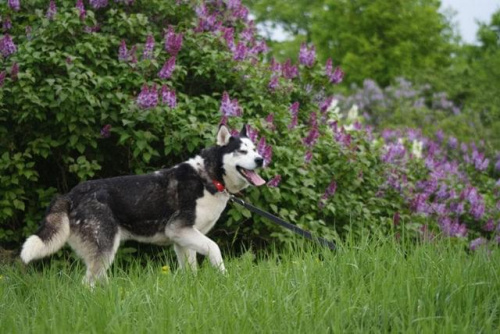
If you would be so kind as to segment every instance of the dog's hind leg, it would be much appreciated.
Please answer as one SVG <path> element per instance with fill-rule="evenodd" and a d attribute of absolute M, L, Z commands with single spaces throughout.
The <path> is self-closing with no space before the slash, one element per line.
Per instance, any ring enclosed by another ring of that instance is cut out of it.
<path fill-rule="evenodd" d="M 167 235 L 176 245 L 196 252 L 208 257 L 212 265 L 225 274 L 226 270 L 222 259 L 221 252 L 217 244 L 194 227 L 190 226 L 181 227 L 174 223 L 168 225 L 165 231 Z M 183 261 L 180 258 L 179 261 Z"/>
<path fill-rule="evenodd" d="M 174 244 L 174 248 L 176 255 L 178 259 L 179 265 L 181 269 L 185 269 L 188 267 L 194 272 L 198 271 L 197 270 L 197 266 L 196 251 L 190 249 L 185 247 L 183 247 L 177 244 Z"/>
<path fill-rule="evenodd" d="M 90 218 L 82 218 L 72 223 L 72 234 L 68 241 L 70 245 L 84 261 L 87 269 L 83 282 L 93 287 L 97 281 L 107 281 L 106 271 L 112 263 L 120 243 L 120 230 L 116 221 L 110 208 L 105 205 L 86 202 L 86 208 L 81 208 L 81 216 Z"/>
<path fill-rule="evenodd" d="M 84 223 L 80 230 L 72 235 L 69 240 L 69 244 L 84 261 L 86 265 L 86 274 L 83 279 L 83 283 L 92 286 L 99 281 L 107 281 L 107 276 L 106 271 L 112 263 L 120 243 L 120 232 L 116 225 L 111 229 L 104 233 L 98 228 L 94 227 L 104 224 L 99 221 L 92 220 Z M 86 234 L 85 230 L 89 230 L 88 226 L 93 226 L 92 231 L 99 231 L 92 235 Z"/>

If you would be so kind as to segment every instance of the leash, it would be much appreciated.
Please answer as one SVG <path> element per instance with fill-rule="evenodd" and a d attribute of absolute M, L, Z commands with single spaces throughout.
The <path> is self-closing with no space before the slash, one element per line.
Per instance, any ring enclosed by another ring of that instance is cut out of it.
<path fill-rule="evenodd" d="M 335 250 L 336 246 L 334 242 L 328 240 L 323 238 L 314 236 L 311 232 L 302 229 L 294 225 L 279 218 L 268 212 L 262 210 L 258 208 L 231 194 L 229 199 L 234 203 L 238 204 L 255 213 L 270 220 L 275 223 L 285 228 L 290 230 L 295 233 L 312 241 L 318 242 L 321 245 L 330 248 L 331 250 Z"/>

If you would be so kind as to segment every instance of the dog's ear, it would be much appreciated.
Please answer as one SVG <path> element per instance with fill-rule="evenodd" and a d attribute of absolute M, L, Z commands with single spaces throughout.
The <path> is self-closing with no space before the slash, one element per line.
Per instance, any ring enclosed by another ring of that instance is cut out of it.
<path fill-rule="evenodd" d="M 239 134 L 240 137 L 248 137 L 247 134 L 247 124 L 244 124 Z"/>
<path fill-rule="evenodd" d="M 222 146 L 223 146 L 227 145 L 230 139 L 231 135 L 228 129 L 225 125 L 221 124 L 219 127 L 219 130 L 217 136 L 217 145 Z"/>

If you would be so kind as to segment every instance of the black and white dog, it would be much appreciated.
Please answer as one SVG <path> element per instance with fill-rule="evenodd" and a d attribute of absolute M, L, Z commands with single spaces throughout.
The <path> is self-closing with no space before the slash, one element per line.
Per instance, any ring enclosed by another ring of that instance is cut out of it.
<path fill-rule="evenodd" d="M 260 186 L 266 182 L 253 170 L 263 166 L 263 158 L 258 153 L 254 144 L 246 135 L 246 126 L 242 130 L 239 136 L 231 136 L 226 126 L 221 125 L 217 135 L 217 145 L 203 150 L 199 155 L 185 162 L 168 169 L 160 170 L 150 174 L 118 177 L 84 182 L 72 189 L 68 194 L 56 198 L 49 207 L 39 230 L 27 239 L 22 248 L 21 257 L 25 263 L 47 256 L 57 251 L 67 242 L 86 263 L 87 271 L 83 281 L 93 286 L 97 280 L 106 278 L 106 270 L 111 264 L 121 241 L 131 239 L 139 241 L 163 245 L 173 244 L 181 268 L 189 267 L 196 271 L 196 252 L 208 256 L 212 265 L 225 273 L 225 268 L 218 245 L 205 235 L 214 225 L 225 208 L 232 193 L 236 193 L 250 185 Z"/>

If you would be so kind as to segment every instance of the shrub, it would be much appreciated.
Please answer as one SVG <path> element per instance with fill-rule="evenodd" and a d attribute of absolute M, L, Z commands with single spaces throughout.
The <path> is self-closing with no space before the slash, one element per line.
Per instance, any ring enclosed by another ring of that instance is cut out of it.
<path fill-rule="evenodd" d="M 237 129 L 247 122 L 260 149 L 266 156 L 268 166 L 263 173 L 271 181 L 266 188 L 246 190 L 246 195 L 252 203 L 303 227 L 328 237 L 341 236 L 347 232 L 362 233 L 367 230 L 379 233 L 405 229 L 409 234 L 418 233 L 422 219 L 417 219 L 403 192 L 386 190 L 392 170 L 406 166 L 394 166 L 391 160 L 384 158 L 385 146 L 375 143 L 376 135 L 360 123 L 341 119 L 336 111 L 333 95 L 336 85 L 342 81 L 343 72 L 329 61 L 323 66 L 316 61 L 313 47 L 304 45 L 298 56 L 298 63 L 289 60 L 281 64 L 265 58 L 266 46 L 256 35 L 253 23 L 248 20 L 248 10 L 237 1 L 202 3 L 196 6 L 187 1 L 91 1 L 85 5 L 81 0 L 51 2 L 47 8 L 45 1 L 22 1 L 19 10 L 0 4 L 13 24 L 2 36 L 0 123 L 0 172 L 1 178 L 0 241 L 14 247 L 35 228 L 52 196 L 57 192 L 65 192 L 82 180 L 150 171 L 186 160 L 201 148 L 213 144 L 218 122 L 224 122 Z M 216 238 L 228 245 L 236 241 L 255 244 L 290 240 L 290 234 L 239 208 L 230 208 L 215 232 Z M 427 177 L 421 163 L 410 164 L 408 178 L 413 184 Z"/>

